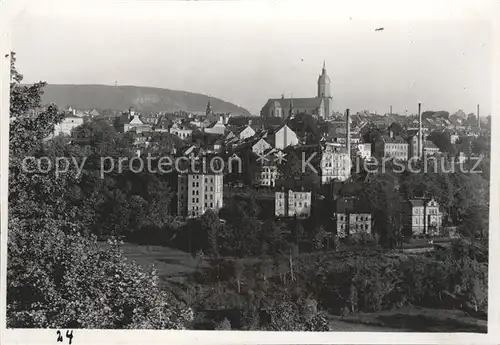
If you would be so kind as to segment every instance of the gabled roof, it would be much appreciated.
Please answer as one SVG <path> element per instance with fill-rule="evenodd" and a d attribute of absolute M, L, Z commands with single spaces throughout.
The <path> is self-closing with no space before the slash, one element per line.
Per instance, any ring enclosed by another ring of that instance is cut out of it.
<path fill-rule="evenodd" d="M 292 180 L 290 179 L 276 179 L 275 184 L 275 190 L 278 191 L 286 191 L 290 190 L 298 192 L 300 191 L 305 192 L 309 192 L 313 189 L 313 185 L 309 180 L 299 179 Z"/>
<path fill-rule="evenodd" d="M 334 209 L 336 213 L 340 213 L 363 214 L 367 214 L 371 213 L 370 206 L 367 200 L 355 197 L 340 197 L 335 200 Z"/>
<path fill-rule="evenodd" d="M 438 149 L 438 147 L 431 141 L 426 140 L 425 142 L 424 140 L 424 149 L 427 148 Z"/>
<path fill-rule="evenodd" d="M 383 135 L 382 138 L 383 142 L 388 143 L 396 143 L 407 144 L 403 137 L 399 136 L 395 136 L 392 138 L 388 135 Z"/>

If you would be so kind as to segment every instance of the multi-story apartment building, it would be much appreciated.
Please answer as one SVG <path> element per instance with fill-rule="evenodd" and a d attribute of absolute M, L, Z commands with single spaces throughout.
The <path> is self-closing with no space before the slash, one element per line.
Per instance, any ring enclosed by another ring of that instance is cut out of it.
<path fill-rule="evenodd" d="M 339 198 L 334 201 L 334 209 L 333 218 L 335 222 L 337 236 L 340 238 L 344 238 L 348 236 L 354 236 L 362 234 L 371 234 L 372 230 L 372 216 L 367 204 L 356 198 Z"/>
<path fill-rule="evenodd" d="M 263 165 L 258 172 L 255 173 L 254 181 L 254 185 L 258 186 L 269 187 L 275 187 L 276 181 L 280 176 L 277 165 L 273 163 L 269 162 L 269 163 Z"/>
<path fill-rule="evenodd" d="M 375 142 L 374 147 L 375 156 L 379 158 L 393 158 L 397 160 L 408 160 L 409 145 L 403 138 L 399 136 L 389 135 L 385 135 Z"/>
<path fill-rule="evenodd" d="M 300 182 L 287 180 L 278 180 L 276 184 L 277 185 L 275 193 L 275 213 L 276 217 L 294 217 L 301 219 L 310 218 L 312 207 L 312 194 L 309 188 L 305 188 Z"/>
<path fill-rule="evenodd" d="M 321 183 L 323 184 L 328 183 L 333 180 L 343 181 L 347 180 L 350 176 L 351 170 L 351 158 L 347 149 L 343 147 L 339 147 L 326 143 L 322 153 L 320 166 L 321 168 Z"/>
<path fill-rule="evenodd" d="M 223 206 L 223 177 L 222 173 L 206 172 L 186 172 L 178 175 L 178 215 L 185 217 L 192 218 L 201 216 L 206 210 L 211 209 L 217 211 Z"/>
<path fill-rule="evenodd" d="M 442 221 L 443 215 L 437 202 L 433 199 L 414 198 L 403 203 L 403 215 L 405 231 L 414 235 L 435 235 L 439 234 L 442 228 Z"/>
<path fill-rule="evenodd" d="M 297 191 L 290 189 L 286 191 L 275 192 L 275 215 L 278 217 L 295 217 L 301 219 L 309 218 L 311 214 L 311 192 L 301 190 Z"/>

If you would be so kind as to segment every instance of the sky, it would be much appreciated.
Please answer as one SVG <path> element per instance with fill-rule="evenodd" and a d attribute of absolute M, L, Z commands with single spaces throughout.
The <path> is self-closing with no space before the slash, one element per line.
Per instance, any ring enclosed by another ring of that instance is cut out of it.
<path fill-rule="evenodd" d="M 491 10 L 486 2 L 438 1 L 370 1 L 329 2 L 315 1 L 200 1 L 178 2 L 141 1 L 118 2 L 84 2 L 67 0 L 54 6 L 47 6 L 46 2 L 31 4 L 14 17 L 11 26 L 11 47 L 17 54 L 17 68 L 25 77 L 27 83 L 43 80 L 53 84 L 97 84 L 150 86 L 201 93 L 220 98 L 246 108 L 253 114 L 258 114 L 268 98 L 287 97 L 314 97 L 317 92 L 317 80 L 324 61 L 330 78 L 334 110 L 342 112 L 348 107 L 353 112 L 364 110 L 385 114 L 393 105 L 393 113 L 416 113 L 418 101 L 422 103 L 422 110 L 438 110 L 475 112 L 477 104 L 481 104 L 481 115 L 487 116 L 491 111 L 492 39 Z M 384 30 L 374 31 L 381 26 Z"/>

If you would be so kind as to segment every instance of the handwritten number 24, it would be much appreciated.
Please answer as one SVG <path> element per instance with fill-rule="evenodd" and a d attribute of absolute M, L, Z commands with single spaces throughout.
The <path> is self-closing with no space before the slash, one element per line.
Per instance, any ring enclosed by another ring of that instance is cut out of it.
<path fill-rule="evenodd" d="M 73 335 L 72 331 L 66 331 L 66 338 L 70 339 L 69 340 L 69 344 L 71 345 L 72 343 Z M 63 342 L 63 336 L 62 336 L 60 331 L 58 329 L 57 333 L 58 337 L 57 338 L 57 342 Z"/>

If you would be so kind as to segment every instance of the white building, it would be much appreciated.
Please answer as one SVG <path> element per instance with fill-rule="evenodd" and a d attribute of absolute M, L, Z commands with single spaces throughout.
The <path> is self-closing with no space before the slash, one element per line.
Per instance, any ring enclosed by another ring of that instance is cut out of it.
<path fill-rule="evenodd" d="M 281 128 L 274 133 L 274 147 L 277 149 L 283 150 L 285 148 L 289 146 L 294 146 L 298 144 L 299 142 L 298 138 L 295 132 L 288 127 L 287 125 L 283 125 Z"/>
<path fill-rule="evenodd" d="M 271 149 L 272 147 L 267 141 L 261 138 L 252 146 L 252 152 L 258 155 L 260 155 L 267 150 Z"/>
<path fill-rule="evenodd" d="M 255 173 L 254 181 L 254 185 L 268 187 L 274 187 L 276 183 L 276 181 L 279 177 L 280 175 L 278 171 L 278 167 L 274 164 L 270 163 L 270 164 L 263 165 L 260 170 L 260 171 Z"/>
<path fill-rule="evenodd" d="M 181 126 L 175 123 L 170 129 L 170 133 L 176 135 L 180 138 L 184 140 L 185 139 L 192 135 L 192 130 L 188 128 L 184 128 Z"/>
<path fill-rule="evenodd" d="M 343 181 L 347 180 L 350 176 L 351 172 L 351 158 L 349 154 L 347 149 L 342 147 L 335 147 L 335 146 L 326 144 L 325 148 L 323 150 L 321 160 L 321 183 L 324 184 L 328 183 L 333 180 Z"/>
<path fill-rule="evenodd" d="M 242 129 L 238 134 L 238 138 L 241 140 L 252 137 L 256 134 L 255 130 L 249 125 L 248 125 Z"/>
<path fill-rule="evenodd" d="M 357 151 L 357 155 L 362 158 L 364 159 L 368 159 L 371 158 L 371 143 L 358 143 L 357 145 L 356 143 Z"/>
<path fill-rule="evenodd" d="M 220 116 L 218 121 L 212 126 L 210 127 L 204 128 L 204 130 L 206 133 L 215 134 L 224 135 L 226 131 L 226 127 L 224 123 L 224 119 L 223 116 Z"/>
<path fill-rule="evenodd" d="M 275 213 L 276 217 L 295 217 L 301 219 L 309 218 L 311 214 L 311 191 L 295 191 L 291 189 L 275 192 Z"/>
<path fill-rule="evenodd" d="M 67 115 L 60 123 L 55 125 L 54 129 L 53 136 L 57 136 L 61 134 L 64 135 L 71 135 L 71 130 L 83 124 L 84 121 L 82 117 L 80 117 L 72 115 Z"/>
<path fill-rule="evenodd" d="M 185 217 L 192 218 L 201 216 L 207 210 L 211 209 L 217 211 L 223 206 L 223 175 L 221 174 L 211 172 L 209 173 L 202 173 L 188 172 L 190 173 L 179 174 L 178 181 L 178 215 Z"/>
<path fill-rule="evenodd" d="M 130 111 L 130 115 L 131 119 L 129 122 L 124 124 L 124 132 L 132 131 L 133 130 L 137 132 L 137 133 L 141 133 L 145 131 L 151 131 L 152 127 L 150 124 L 146 124 L 139 118 L 139 114 L 135 113 L 134 111 Z"/>
<path fill-rule="evenodd" d="M 433 199 L 428 200 L 415 198 L 404 203 L 403 213 L 404 225 L 408 232 L 414 235 L 438 235 L 442 228 L 442 221 L 443 215 L 437 202 Z"/>

